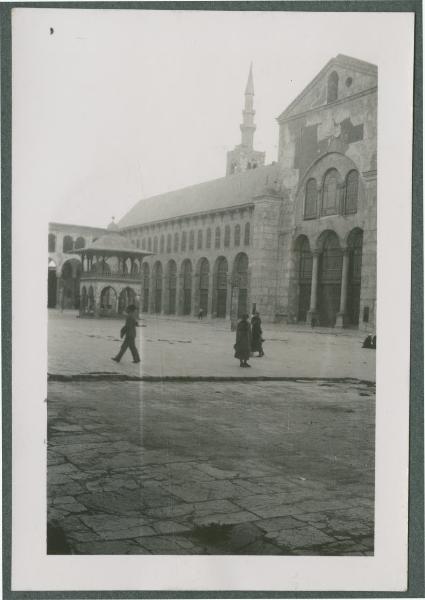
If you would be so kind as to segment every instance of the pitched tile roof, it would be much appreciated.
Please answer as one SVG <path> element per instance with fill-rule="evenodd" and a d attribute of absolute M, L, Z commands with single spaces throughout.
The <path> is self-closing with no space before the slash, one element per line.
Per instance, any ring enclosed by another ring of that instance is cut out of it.
<path fill-rule="evenodd" d="M 118 224 L 120 229 L 133 227 L 139 225 L 222 209 L 230 207 L 235 207 L 251 203 L 253 197 L 271 189 L 275 192 L 279 190 L 279 165 L 275 163 L 264 167 L 260 167 L 241 173 L 205 182 L 141 200 L 120 220 Z"/>

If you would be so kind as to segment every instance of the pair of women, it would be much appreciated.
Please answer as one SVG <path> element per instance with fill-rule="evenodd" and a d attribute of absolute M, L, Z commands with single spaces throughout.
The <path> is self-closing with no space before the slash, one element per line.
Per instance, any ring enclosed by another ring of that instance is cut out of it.
<path fill-rule="evenodd" d="M 247 363 L 252 353 L 258 351 L 261 358 L 264 354 L 262 347 L 262 336 L 261 321 L 259 313 L 255 313 L 250 323 L 248 314 L 243 314 L 237 326 L 236 333 L 236 342 L 234 346 L 235 352 L 235 358 L 240 359 L 240 367 L 246 368 L 252 366 Z"/>

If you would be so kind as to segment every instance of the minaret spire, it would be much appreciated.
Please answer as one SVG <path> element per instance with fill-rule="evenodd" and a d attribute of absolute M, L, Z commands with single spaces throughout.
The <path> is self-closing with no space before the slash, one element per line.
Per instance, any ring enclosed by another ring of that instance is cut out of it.
<path fill-rule="evenodd" d="M 226 174 L 230 175 L 243 172 L 264 165 L 266 153 L 254 150 L 253 141 L 256 126 L 254 122 L 255 111 L 253 107 L 254 105 L 254 95 L 253 66 L 251 62 L 246 86 L 244 96 L 245 96 L 244 107 L 242 112 L 243 120 L 240 126 L 241 134 L 241 143 L 232 150 L 227 153 L 227 159 Z"/>
<path fill-rule="evenodd" d="M 251 62 L 245 93 L 245 103 L 243 113 L 243 122 L 240 126 L 241 132 L 241 145 L 251 150 L 253 149 L 253 138 L 256 127 L 254 121 L 255 110 L 253 109 L 254 91 L 252 64 Z"/>

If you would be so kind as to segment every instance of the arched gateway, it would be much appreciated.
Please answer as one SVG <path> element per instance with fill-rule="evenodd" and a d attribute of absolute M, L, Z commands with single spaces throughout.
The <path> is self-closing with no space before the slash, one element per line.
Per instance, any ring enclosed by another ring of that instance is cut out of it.
<path fill-rule="evenodd" d="M 337 234 L 333 231 L 327 230 L 321 233 L 317 241 L 315 249 L 312 253 L 309 239 L 304 235 L 298 236 L 294 248 L 297 259 L 297 290 L 298 298 L 297 321 L 308 321 L 319 326 L 357 326 L 359 322 L 362 260 L 363 234 L 362 229 L 354 228 L 346 238 L 346 244 L 342 244 Z"/>

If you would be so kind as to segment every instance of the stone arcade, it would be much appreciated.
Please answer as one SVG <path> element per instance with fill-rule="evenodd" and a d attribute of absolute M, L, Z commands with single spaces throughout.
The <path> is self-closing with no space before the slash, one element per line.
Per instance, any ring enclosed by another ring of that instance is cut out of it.
<path fill-rule="evenodd" d="M 226 177 L 141 200 L 118 223 L 120 234 L 126 237 L 132 248 L 151 255 L 144 258 L 138 280 L 141 312 L 174 315 L 196 315 L 201 307 L 208 317 L 233 319 L 256 308 L 265 321 L 305 322 L 315 325 L 371 329 L 375 327 L 376 305 L 377 68 L 373 65 L 341 54 L 330 61 L 279 117 L 279 149 L 277 162 L 264 166 L 265 154 L 254 149 L 254 87 L 251 67 L 246 88 L 240 144 L 227 155 Z"/>

